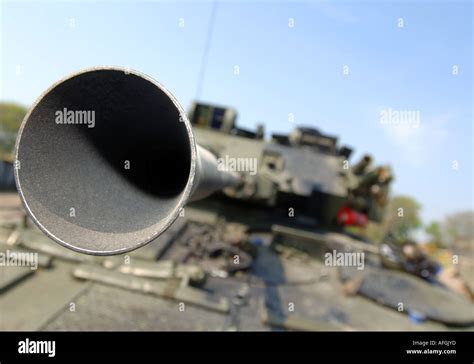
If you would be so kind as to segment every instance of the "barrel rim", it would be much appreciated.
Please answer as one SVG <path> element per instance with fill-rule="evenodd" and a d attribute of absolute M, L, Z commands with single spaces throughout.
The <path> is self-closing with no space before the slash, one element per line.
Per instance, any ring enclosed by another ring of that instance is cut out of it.
<path fill-rule="evenodd" d="M 147 244 L 156 238 L 169 228 L 175 221 L 189 199 L 194 187 L 197 155 L 197 150 L 195 141 L 190 122 L 184 110 L 171 92 L 159 82 L 153 78 L 139 71 L 131 69 L 127 67 L 115 66 L 96 66 L 82 69 L 72 73 L 55 82 L 42 93 L 34 102 L 29 109 L 20 126 L 15 144 L 14 153 L 14 173 L 15 181 L 20 198 L 25 209 L 33 221 L 40 229 L 44 233 L 54 241 L 67 248 L 77 252 L 93 255 L 105 256 L 121 254 L 137 249 Z M 166 218 L 159 231 L 158 231 L 130 247 L 122 248 L 114 250 L 95 250 L 82 248 L 74 245 L 63 240 L 49 231 L 39 220 L 30 208 L 25 198 L 21 184 L 17 165 L 19 148 L 23 131 L 31 114 L 43 99 L 47 95 L 54 89 L 61 84 L 73 78 L 83 74 L 98 71 L 117 71 L 135 75 L 144 79 L 153 84 L 166 94 L 177 109 L 181 117 L 180 122 L 184 121 L 190 144 L 191 156 L 189 178 L 178 202 L 171 212 Z"/>

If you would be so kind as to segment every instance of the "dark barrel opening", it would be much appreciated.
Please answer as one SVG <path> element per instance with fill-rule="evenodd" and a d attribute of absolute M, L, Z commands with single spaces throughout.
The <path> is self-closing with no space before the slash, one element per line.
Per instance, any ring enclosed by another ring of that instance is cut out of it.
<path fill-rule="evenodd" d="M 143 240 L 155 233 L 168 221 L 167 217 L 175 210 L 187 185 L 191 166 L 191 144 L 186 124 L 180 120 L 180 110 L 165 90 L 154 82 L 140 75 L 115 69 L 93 69 L 76 75 L 60 83 L 44 96 L 34 108 L 25 123 L 18 146 L 18 159 L 20 163 L 18 178 L 23 196 L 36 219 L 52 234 L 65 241 L 74 241 L 84 245 L 88 239 L 105 239 L 93 233 L 133 233 L 136 241 Z M 64 221 L 85 229 L 74 232 Z M 114 241 L 112 236 L 105 246 L 114 246 Z"/>

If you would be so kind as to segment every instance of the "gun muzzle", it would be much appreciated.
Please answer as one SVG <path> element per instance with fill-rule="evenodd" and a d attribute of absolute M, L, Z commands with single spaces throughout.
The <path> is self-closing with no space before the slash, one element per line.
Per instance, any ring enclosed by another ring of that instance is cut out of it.
<path fill-rule="evenodd" d="M 24 119 L 17 139 L 15 177 L 19 193 L 27 212 L 44 233 L 63 246 L 84 253 L 98 255 L 109 255 L 122 253 L 141 247 L 161 234 L 173 223 L 188 200 L 202 198 L 217 190 L 240 183 L 239 176 L 229 172 L 218 171 L 215 155 L 196 145 L 188 118 L 174 97 L 161 84 L 141 73 L 113 67 L 99 67 L 78 72 L 64 78 L 45 91 L 33 105 Z"/>

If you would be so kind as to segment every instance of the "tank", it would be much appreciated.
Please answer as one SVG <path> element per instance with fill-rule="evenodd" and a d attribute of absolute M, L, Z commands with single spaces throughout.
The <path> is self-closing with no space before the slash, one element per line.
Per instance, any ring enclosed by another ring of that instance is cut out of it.
<path fill-rule="evenodd" d="M 345 227 L 381 221 L 393 177 L 389 166 L 372 166 L 373 158 L 368 155 L 350 164 L 351 148 L 338 145 L 338 138 L 312 128 L 299 127 L 287 135 L 266 133 L 262 124 L 252 131 L 239 128 L 235 109 L 195 101 L 186 113 L 163 85 L 138 72 L 107 67 L 99 67 L 70 75 L 49 88 L 33 105 L 23 123 L 17 143 L 15 173 L 19 193 L 0 194 L 0 251 L 3 262 L 0 286 L 1 330 L 118 330 L 275 331 L 432 330 L 472 329 L 474 316 L 470 300 L 404 271 L 389 269 L 378 244 L 347 233 Z M 96 111 L 92 118 L 69 124 L 67 111 Z"/>
<path fill-rule="evenodd" d="M 195 102 L 191 106 L 188 113 L 197 142 L 216 154 L 220 170 L 240 173 L 244 182 L 236 187 L 224 189 L 221 195 L 227 208 L 231 205 L 244 207 L 237 214 L 249 217 L 243 210 L 265 215 L 268 224 L 276 220 L 287 220 L 293 216 L 292 224 L 307 224 L 333 230 L 338 230 L 349 225 L 365 226 L 368 221 L 381 222 L 384 214 L 390 184 L 393 177 L 389 166 L 371 166 L 371 156 L 364 156 L 361 161 L 352 166 L 349 161 L 353 149 L 346 146 L 339 146 L 337 137 L 325 134 L 316 129 L 307 127 L 298 127 L 288 135 L 272 134 L 268 140 L 264 140 L 264 127 L 259 125 L 255 131 L 242 129 L 236 124 L 237 112 L 231 108 Z M 265 220 L 259 219 L 261 223 L 265 224 Z"/>

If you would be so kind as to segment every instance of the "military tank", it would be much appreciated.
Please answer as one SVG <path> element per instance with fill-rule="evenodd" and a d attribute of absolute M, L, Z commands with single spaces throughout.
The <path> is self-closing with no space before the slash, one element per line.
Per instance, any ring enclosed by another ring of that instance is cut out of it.
<path fill-rule="evenodd" d="M 56 83 L 37 100 L 23 122 L 16 146 L 15 174 L 19 195 L 3 195 L 0 247 L 3 259 L 24 264 L 3 264 L 0 290 L 1 330 L 324 330 L 445 330 L 473 325 L 472 303 L 442 287 L 434 287 L 412 275 L 383 269 L 378 246 L 343 232 L 346 226 L 382 220 L 392 175 L 389 166 L 372 168 L 369 156 L 350 166 L 351 148 L 338 146 L 336 137 L 302 126 L 288 135 L 274 134 L 267 140 L 262 125 L 253 132 L 237 127 L 235 109 L 195 102 L 186 115 L 172 95 L 161 84 L 142 74 L 126 69 L 100 67 L 79 72 Z M 338 253 L 353 259 L 354 264 L 338 263 Z M 87 111 L 96 111 L 87 119 Z"/>
<path fill-rule="evenodd" d="M 260 124 L 255 132 L 239 128 L 236 124 L 237 113 L 234 109 L 199 103 L 193 103 L 188 113 L 197 141 L 218 156 L 219 168 L 223 170 L 240 171 L 245 182 L 236 187 L 224 189 L 221 195 L 225 196 L 229 204 L 243 206 L 247 210 L 252 207 L 252 215 L 261 213 L 265 215 L 265 219 L 258 219 L 262 225 L 269 224 L 276 219 L 288 221 L 288 217 L 294 217 L 292 224 L 296 222 L 336 230 L 349 225 L 365 226 L 368 221 L 381 222 L 386 205 L 392 174 L 388 166 L 371 167 L 371 156 L 364 156 L 360 162 L 351 167 L 349 161 L 352 151 L 348 146 L 337 146 L 337 137 L 326 135 L 314 128 L 298 127 L 288 135 L 272 134 L 270 140 L 264 140 L 264 129 Z M 244 216 L 249 214 L 239 210 L 238 215 Z"/>

